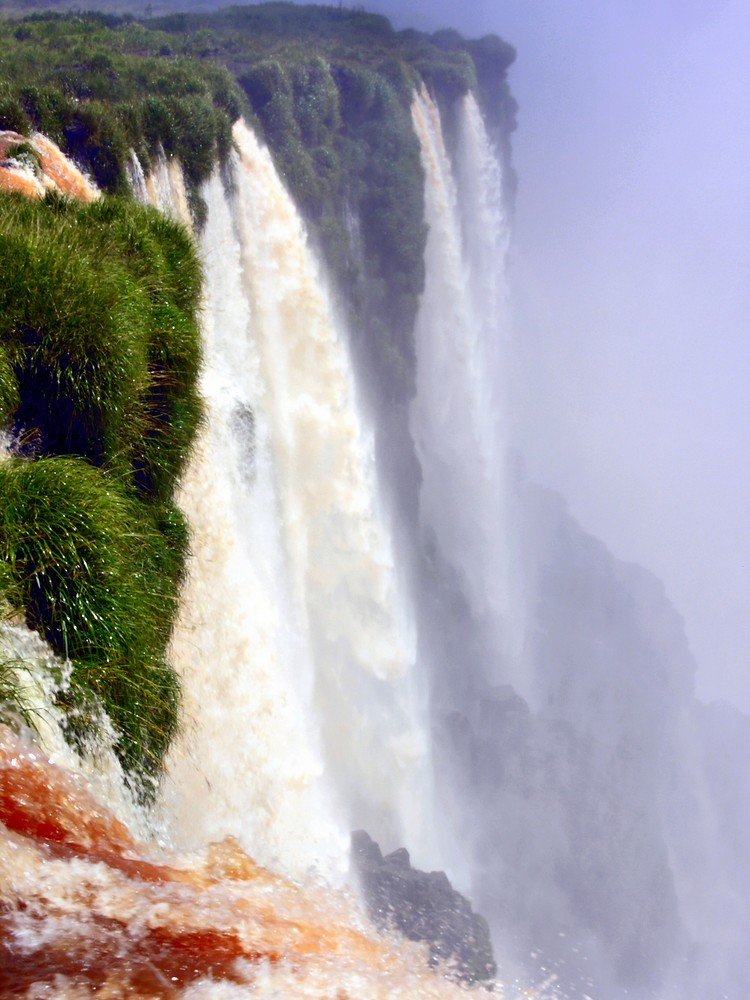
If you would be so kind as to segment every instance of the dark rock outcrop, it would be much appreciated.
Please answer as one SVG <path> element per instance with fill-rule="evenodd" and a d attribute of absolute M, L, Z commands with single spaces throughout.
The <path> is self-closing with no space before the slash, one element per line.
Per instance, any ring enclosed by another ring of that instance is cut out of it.
<path fill-rule="evenodd" d="M 470 982 L 492 979 L 496 970 L 487 922 L 483 917 L 473 912 L 468 900 L 452 887 L 445 873 L 438 871 L 428 873 L 412 868 L 407 849 L 401 848 L 384 857 L 377 843 L 362 829 L 352 834 L 351 862 L 358 875 L 371 918 L 379 929 L 393 928 L 410 940 L 429 942 L 430 965 L 443 964 L 450 975 L 457 979 Z"/>

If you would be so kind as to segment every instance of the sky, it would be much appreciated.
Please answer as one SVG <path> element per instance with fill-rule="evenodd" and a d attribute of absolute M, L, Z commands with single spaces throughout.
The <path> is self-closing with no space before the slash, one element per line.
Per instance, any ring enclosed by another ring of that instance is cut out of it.
<path fill-rule="evenodd" d="M 750 69 L 750 7 L 745 0 L 473 0 L 370 0 L 365 7 L 388 14 L 398 27 L 455 27 L 470 36 L 494 30 L 516 46 L 519 55 L 509 77 L 520 108 L 513 156 L 519 177 L 511 271 L 515 316 L 513 382 L 514 440 L 521 446 L 532 478 L 563 492 L 575 517 L 622 558 L 640 563 L 658 574 L 681 615 L 698 664 L 697 694 L 704 699 L 724 698 L 750 712 Z"/>

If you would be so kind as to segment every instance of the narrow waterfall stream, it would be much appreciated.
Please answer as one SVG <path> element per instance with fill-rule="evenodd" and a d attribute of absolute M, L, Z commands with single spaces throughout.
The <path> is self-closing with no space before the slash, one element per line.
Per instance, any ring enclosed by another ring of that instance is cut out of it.
<path fill-rule="evenodd" d="M 505 465 L 503 429 L 503 338 L 507 336 L 507 308 L 503 275 L 509 235 L 501 204 L 500 167 L 491 149 L 476 103 L 471 96 L 463 99 L 458 112 L 457 148 L 453 163 L 447 151 L 437 107 L 424 89 L 413 104 L 413 122 L 420 141 L 426 178 L 426 217 L 430 228 L 426 253 L 426 285 L 415 332 L 417 355 L 417 390 L 411 412 L 411 425 L 423 474 L 420 502 L 422 529 L 433 536 L 442 555 L 459 575 L 464 595 L 477 619 L 486 621 L 498 653 L 503 647 L 509 598 L 507 538 L 505 532 Z"/>

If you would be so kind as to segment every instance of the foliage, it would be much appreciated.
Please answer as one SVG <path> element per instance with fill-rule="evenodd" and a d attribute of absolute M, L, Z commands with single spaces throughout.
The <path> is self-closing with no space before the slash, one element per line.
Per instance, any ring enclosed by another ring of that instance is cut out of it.
<path fill-rule="evenodd" d="M 0 130 L 8 130 L 17 132 L 25 135 L 30 133 L 32 129 L 31 121 L 25 110 L 19 97 L 10 83 L 0 80 Z"/>
<path fill-rule="evenodd" d="M 128 768 L 155 773 L 162 753 L 177 724 L 177 682 L 161 662 L 177 600 L 174 554 L 167 551 L 169 542 L 140 503 L 120 489 L 103 473 L 79 458 L 57 457 L 36 460 L 9 459 L 0 464 L 0 558 L 9 571 L 12 584 L 7 596 L 12 606 L 24 612 L 28 625 L 39 631 L 59 654 L 73 659 L 73 688 L 96 695 L 121 735 L 120 752 Z"/>
<path fill-rule="evenodd" d="M 226 157 L 231 149 L 230 126 L 244 110 L 243 96 L 229 72 L 219 66 L 180 56 L 168 58 L 162 54 L 170 37 L 141 27 L 128 20 L 94 13 L 67 15 L 35 14 L 20 23 L 0 20 L 0 126 L 27 134 L 35 128 L 50 137 L 92 175 L 100 188 L 110 193 L 128 193 L 127 166 L 129 149 L 134 149 L 145 164 L 161 149 L 181 159 L 193 200 L 217 161 Z"/>
<path fill-rule="evenodd" d="M 176 723 L 178 685 L 163 660 L 184 565 L 188 530 L 171 500 L 202 411 L 195 384 L 200 360 L 197 315 L 201 272 L 191 239 L 180 226 L 129 202 L 128 157 L 132 148 L 146 169 L 161 152 L 182 162 L 195 221 L 202 219 L 201 185 L 232 150 L 231 125 L 243 113 L 263 135 L 318 247 L 326 258 L 354 332 L 355 348 L 381 386 L 379 396 L 404 408 L 414 389 L 413 327 L 424 280 L 424 179 L 410 113 L 416 87 L 426 84 L 446 116 L 469 88 L 477 91 L 500 144 L 506 144 L 516 111 L 505 78 L 515 52 L 495 35 L 469 42 L 456 32 L 395 31 L 386 18 L 356 9 L 275 2 L 145 20 L 96 13 L 38 14 L 18 20 L 0 20 L 0 127 L 27 135 L 37 129 L 54 139 L 112 196 L 85 207 L 52 196 L 37 205 L 5 195 L 0 202 L 0 413 L 15 456 L 0 466 L 0 592 L 75 665 L 67 700 L 72 738 L 83 739 L 102 702 L 119 730 L 123 760 L 137 773 L 155 774 Z"/>
<path fill-rule="evenodd" d="M 0 348 L 0 425 L 7 427 L 19 404 L 19 397 L 18 386 L 13 366 L 3 344 Z"/>
<path fill-rule="evenodd" d="M 0 660 L 0 724 L 13 725 L 20 721 L 27 725 L 33 725 L 32 714 L 19 680 L 19 668 L 23 668 L 23 664 L 13 660 Z"/>
<path fill-rule="evenodd" d="M 196 315 L 201 285 L 200 265 L 188 231 L 154 211 L 120 198 L 105 198 L 86 206 L 53 196 L 37 203 L 5 194 L 0 202 L 0 396 L 14 456 L 0 462 L 0 581 L 5 602 L 73 663 L 72 686 L 65 696 L 72 737 L 83 738 L 102 704 L 119 734 L 122 762 L 137 775 L 155 775 L 177 724 L 178 690 L 176 677 L 163 660 L 178 600 L 188 542 L 186 523 L 171 499 L 202 411 L 196 387 L 200 356 Z"/>
<path fill-rule="evenodd" d="M 514 123 L 515 105 L 507 89 L 506 72 L 516 53 L 496 35 L 469 42 L 457 32 L 395 31 L 386 18 L 354 8 L 275 2 L 225 8 L 211 13 L 178 13 L 143 21 L 103 14 L 41 14 L 0 26 L 0 76 L 17 83 L 0 93 L 0 112 L 23 127 L 36 127 L 59 139 L 109 192 L 125 190 L 127 149 L 134 148 L 145 166 L 160 147 L 184 162 L 195 219 L 203 217 L 198 190 L 216 161 L 231 150 L 231 124 L 244 111 L 265 136 L 278 167 L 329 264 L 365 358 L 388 395 L 405 401 L 413 388 L 412 328 L 423 280 L 423 180 L 409 113 L 415 87 L 424 81 L 445 111 L 471 88 L 477 89 L 502 145 Z"/>
<path fill-rule="evenodd" d="M 5 277 L 0 290 L 0 339 L 5 367 L 0 361 L 0 400 L 21 397 L 11 423 L 18 451 L 36 455 L 78 455 L 112 471 L 148 498 L 166 500 L 171 494 L 202 411 L 195 384 L 201 356 L 196 316 L 200 287 L 199 264 L 190 238 L 182 227 L 151 210 L 120 199 L 104 199 L 86 207 L 52 197 L 42 204 L 5 196 L 0 203 L 0 269 Z M 15 387 L 7 376 L 8 365 L 15 371 Z"/>
<path fill-rule="evenodd" d="M 395 31 L 385 17 L 339 6 L 306 6 L 277 2 L 200 13 L 169 15 L 149 22 L 149 27 L 172 35 L 172 48 L 208 54 L 231 68 L 239 80 L 280 171 L 328 263 L 343 300 L 365 364 L 376 377 L 384 397 L 405 402 L 413 391 L 414 363 L 412 331 L 424 278 L 423 257 L 426 235 L 423 204 L 423 175 L 409 111 L 416 87 L 424 81 L 445 111 L 471 88 L 478 89 L 488 107 L 511 127 L 514 107 L 507 91 L 506 72 L 514 56 L 513 48 L 491 35 L 472 44 L 456 32 Z"/>

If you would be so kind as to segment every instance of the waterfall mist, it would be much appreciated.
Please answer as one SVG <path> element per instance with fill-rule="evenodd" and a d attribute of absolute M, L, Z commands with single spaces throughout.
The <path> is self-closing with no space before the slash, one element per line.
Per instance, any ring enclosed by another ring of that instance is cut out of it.
<path fill-rule="evenodd" d="M 197 527 L 196 557 L 176 645 L 184 669 L 190 725 L 173 767 L 175 834 L 194 846 L 229 829 L 272 864 L 298 874 L 311 866 L 330 879 L 342 870 L 347 831 L 361 825 L 388 846 L 406 845 L 419 865 L 445 868 L 491 921 L 502 979 L 562 997 L 665 998 L 675 991 L 716 984 L 735 1000 L 747 908 L 735 880 L 743 859 L 722 864 L 731 835 L 715 822 L 718 808 L 712 727 L 693 698 L 694 664 L 679 617 L 651 573 L 619 561 L 579 527 L 560 498 L 533 484 L 510 452 L 508 317 L 503 270 L 510 232 L 502 201 L 502 158 L 491 144 L 475 103 L 468 98 L 444 121 L 426 93 L 412 108 L 426 176 L 427 278 L 416 329 L 416 393 L 407 419 L 421 471 L 410 552 L 403 550 L 404 525 L 393 531 L 384 497 L 415 486 L 386 480 L 360 398 L 346 332 L 295 211 L 265 151 L 243 126 L 236 131 L 239 152 L 231 181 L 215 179 L 208 190 L 209 222 L 203 237 L 208 279 L 204 391 L 210 403 L 209 422 L 183 500 Z M 205 830 L 191 818 L 191 804 L 204 797 Z M 220 626 L 229 608 L 237 630 Z"/>
<path fill-rule="evenodd" d="M 516 27 L 533 54 L 518 91 L 522 101 L 542 98 L 540 116 L 518 133 L 519 193 L 511 235 L 513 181 L 507 139 L 472 93 L 453 101 L 419 90 L 410 109 L 424 174 L 425 282 L 397 391 L 375 372 L 269 151 L 242 121 L 234 126 L 234 151 L 201 190 L 208 212 L 198 239 L 206 276 L 202 320 L 205 418 L 178 498 L 192 529 L 192 551 L 170 654 L 182 681 L 184 718 L 154 813 L 148 816 L 133 803 L 108 745 L 97 748 L 106 778 L 90 814 L 109 832 L 120 830 L 100 800 L 112 797 L 119 817 L 162 843 L 150 854 L 118 832 L 101 858 L 74 839 L 48 869 L 47 849 L 13 836 L 0 845 L 0 877 L 36 914 L 45 869 L 55 876 L 51 939 L 64 955 L 79 914 L 92 910 L 93 941 L 108 955 L 110 914 L 157 950 L 163 927 L 204 936 L 219 954 L 265 965 L 226 986 L 225 995 L 329 995 L 334 986 L 365 997 L 455 995 L 445 981 L 377 980 L 378 969 L 401 962 L 364 936 L 357 907 L 339 896 L 304 897 L 288 876 L 317 889 L 346 881 L 350 833 L 360 827 L 415 867 L 445 871 L 491 926 L 501 995 L 578 1000 L 745 1000 L 750 975 L 745 954 L 750 925 L 749 785 L 742 764 L 750 745 L 750 719 L 734 706 L 701 703 L 695 691 L 743 695 L 737 607 L 746 604 L 746 526 L 744 402 L 727 431 L 714 397 L 691 380 L 700 369 L 734 368 L 716 384 L 745 390 L 747 289 L 736 294 L 747 237 L 728 227 L 726 255 L 712 233 L 713 221 L 747 216 L 747 184 L 728 171 L 736 196 L 714 197 L 721 180 L 703 154 L 697 160 L 715 191 L 672 159 L 652 189 L 644 183 L 675 120 L 667 107 L 695 65 L 705 70 L 704 31 L 714 47 L 748 18 L 729 0 L 714 14 L 691 2 L 678 30 L 666 11 L 572 8 L 571 21 L 540 3 L 513 3 L 500 12 L 482 3 L 464 14 L 467 29 Z M 157 155 L 147 176 L 133 153 L 128 172 L 135 197 L 187 222 L 191 214 L 179 164 Z M 0 764 L 10 785 L 16 760 L 71 810 L 73 830 L 87 809 L 54 789 L 80 787 L 3 730 Z M 690 617 L 702 598 L 726 611 L 728 639 L 715 648 Z M 43 745 L 72 771 L 86 766 L 66 749 L 53 707 Z M 9 656 L 48 657 L 20 625 L 1 638 Z M 18 938 L 43 955 L 45 934 L 19 909 Z M 347 204 L 347 239 L 365 262 L 362 221 Z M 161 853 L 166 845 L 194 856 L 181 867 Z M 682 224 L 684 205 L 719 204 Z M 658 40 L 676 41 L 663 76 Z M 603 46 L 592 55 L 586 33 L 592 23 Z M 46 712 L 55 695 L 41 686 L 36 696 Z M 194 915 L 193 890 L 209 907 Z"/>

